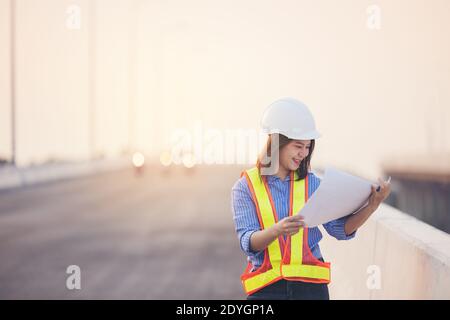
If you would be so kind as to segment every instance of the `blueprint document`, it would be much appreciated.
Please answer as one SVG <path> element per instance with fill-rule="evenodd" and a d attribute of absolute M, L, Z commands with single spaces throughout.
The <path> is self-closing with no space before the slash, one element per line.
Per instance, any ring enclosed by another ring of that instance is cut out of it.
<path fill-rule="evenodd" d="M 304 216 L 305 226 L 312 227 L 317 226 L 333 220 L 337 219 L 355 212 L 367 203 L 371 190 L 371 182 L 362 178 L 354 176 L 348 173 L 332 168 L 327 168 L 318 188 L 308 200 L 302 209 L 298 213 Z"/>

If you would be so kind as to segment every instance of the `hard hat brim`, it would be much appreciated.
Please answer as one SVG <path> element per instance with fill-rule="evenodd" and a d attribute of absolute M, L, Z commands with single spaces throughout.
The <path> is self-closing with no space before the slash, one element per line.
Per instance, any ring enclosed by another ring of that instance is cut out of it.
<path fill-rule="evenodd" d="M 305 133 L 299 134 L 295 134 L 291 132 L 286 132 L 281 130 L 271 129 L 273 130 L 263 129 L 263 132 L 267 134 L 275 134 L 275 133 L 284 135 L 290 139 L 299 140 L 311 140 L 320 138 L 322 136 L 317 130 L 313 130 Z"/>

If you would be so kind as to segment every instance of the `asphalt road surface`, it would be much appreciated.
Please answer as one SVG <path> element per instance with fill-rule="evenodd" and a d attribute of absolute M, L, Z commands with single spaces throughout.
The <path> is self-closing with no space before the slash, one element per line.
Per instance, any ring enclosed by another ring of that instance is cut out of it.
<path fill-rule="evenodd" d="M 245 266 L 245 256 L 240 250 L 232 219 L 230 194 L 232 185 L 239 176 L 241 168 L 233 167 L 197 167 L 192 170 L 181 168 L 163 169 L 159 167 L 146 167 L 143 176 L 136 176 L 134 171 L 129 169 L 0 192 L 0 299 L 245 299 L 239 277 Z M 66 272 L 69 265 L 78 265 L 81 271 L 81 290 L 69 290 L 66 286 L 66 281 L 70 275 Z"/>

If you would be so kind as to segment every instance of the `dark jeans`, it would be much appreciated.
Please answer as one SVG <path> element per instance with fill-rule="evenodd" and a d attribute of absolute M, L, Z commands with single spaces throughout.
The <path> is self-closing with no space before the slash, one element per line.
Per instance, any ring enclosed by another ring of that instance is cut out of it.
<path fill-rule="evenodd" d="M 329 300 L 328 284 L 302 282 L 298 281 L 289 281 L 282 279 L 268 286 L 263 288 L 247 297 L 247 300 Z"/>
<path fill-rule="evenodd" d="M 282 279 L 274 283 L 261 289 L 247 297 L 247 300 L 329 300 L 328 284 L 313 283 L 294 281 L 290 281 Z M 324 259 L 318 259 L 322 261 Z"/>

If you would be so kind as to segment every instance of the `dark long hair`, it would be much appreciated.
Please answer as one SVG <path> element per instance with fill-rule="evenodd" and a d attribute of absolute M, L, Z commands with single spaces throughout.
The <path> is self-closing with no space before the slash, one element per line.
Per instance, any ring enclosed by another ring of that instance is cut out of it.
<path fill-rule="evenodd" d="M 271 160 L 266 164 L 263 160 L 264 157 L 271 157 L 271 148 L 273 136 L 277 135 L 279 143 L 278 150 L 275 150 L 278 155 L 284 146 L 285 146 L 294 139 L 291 139 L 281 134 L 271 134 L 268 139 L 264 148 L 260 155 L 258 157 L 256 165 L 261 175 L 261 167 L 271 167 Z M 298 169 L 296 170 L 298 175 L 298 180 L 304 179 L 307 175 L 310 168 L 310 163 L 313 152 L 314 151 L 315 141 L 316 140 L 312 139 L 310 148 L 308 156 L 304 159 L 301 162 Z"/>

